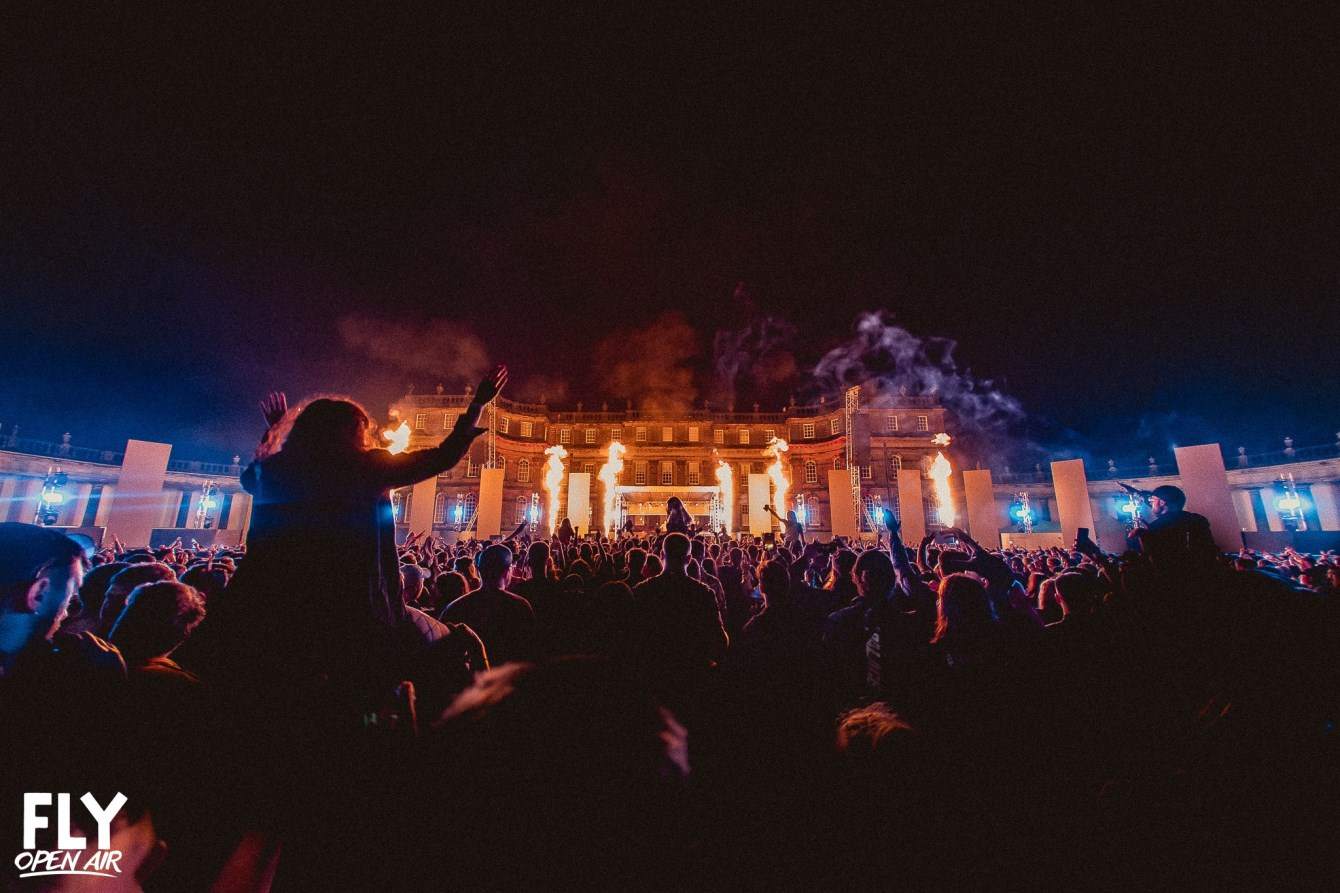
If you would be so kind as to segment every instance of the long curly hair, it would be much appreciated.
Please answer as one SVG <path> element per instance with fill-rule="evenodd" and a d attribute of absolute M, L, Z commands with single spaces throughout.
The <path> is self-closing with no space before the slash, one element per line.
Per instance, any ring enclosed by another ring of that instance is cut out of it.
<path fill-rule="evenodd" d="M 301 407 L 290 409 L 280 421 L 269 430 L 257 452 L 257 459 L 265 459 L 282 451 L 306 454 L 341 452 L 360 452 L 375 448 L 372 419 L 360 404 L 347 397 L 332 395 L 321 395 L 308 399 Z"/>

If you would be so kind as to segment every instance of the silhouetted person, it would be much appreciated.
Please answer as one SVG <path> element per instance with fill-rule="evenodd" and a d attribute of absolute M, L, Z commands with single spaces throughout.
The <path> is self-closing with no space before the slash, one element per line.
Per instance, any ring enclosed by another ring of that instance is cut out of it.
<path fill-rule="evenodd" d="M 667 533 L 674 533 L 689 534 L 692 526 L 692 518 L 678 496 L 671 496 L 667 502 L 667 518 L 665 528 Z"/>
<path fill-rule="evenodd" d="M 242 486 L 255 498 L 246 556 L 229 586 L 226 601 L 211 612 L 236 639 L 227 646 L 240 673 L 322 674 L 355 701 L 359 690 L 383 686 L 406 633 L 390 490 L 428 479 L 454 466 L 484 429 L 475 426 L 484 406 L 496 396 L 508 377 L 504 366 L 484 377 L 451 433 L 435 448 L 394 454 L 374 446 L 374 426 L 363 408 L 348 400 L 320 398 L 291 413 L 282 395 L 273 395 L 262 407 L 270 426 L 255 461 L 242 473 Z M 354 684 L 340 687 L 341 678 Z"/>
<path fill-rule="evenodd" d="M 1213 558 L 1218 551 L 1213 539 L 1208 519 L 1201 515 L 1185 511 L 1186 495 L 1179 487 L 1163 484 L 1153 490 L 1148 499 L 1153 518 L 1146 526 L 1134 528 L 1127 537 L 1132 547 L 1144 553 L 1158 565 L 1189 560 L 1205 561 Z"/>
<path fill-rule="evenodd" d="M 638 658 L 650 681 L 667 686 L 672 691 L 691 684 L 705 670 L 724 656 L 729 640 L 717 608 L 715 596 L 710 588 L 688 576 L 686 571 L 690 550 L 689 538 L 680 532 L 666 535 L 662 544 L 663 570 L 636 586 L 633 591 L 639 617 Z"/>
<path fill-rule="evenodd" d="M 479 568 L 483 583 L 480 588 L 461 597 L 444 608 L 440 616 L 445 622 L 465 623 L 477 634 L 484 645 L 490 662 L 495 665 L 531 658 L 535 647 L 536 626 L 535 615 L 529 602 L 507 590 L 511 578 L 512 552 L 507 546 L 496 544 L 490 546 L 480 555 Z"/>

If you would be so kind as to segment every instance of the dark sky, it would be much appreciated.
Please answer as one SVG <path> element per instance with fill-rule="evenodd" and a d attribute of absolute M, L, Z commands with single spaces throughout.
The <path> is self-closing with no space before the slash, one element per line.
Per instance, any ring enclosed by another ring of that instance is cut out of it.
<path fill-rule="evenodd" d="M 351 392 L 378 414 L 405 383 L 453 385 L 485 356 L 512 365 L 519 395 L 618 400 L 609 370 L 620 336 L 679 355 L 649 359 L 684 367 L 696 399 L 713 398 L 711 338 L 767 313 L 790 321 L 795 333 L 781 356 L 799 372 L 752 386 L 768 405 L 805 386 L 805 369 L 848 336 L 858 312 L 883 308 L 914 334 L 957 339 L 957 361 L 1022 401 L 1025 437 L 1124 456 L 1214 437 L 1260 450 L 1334 439 L 1338 360 L 1335 36 L 1326 21 L 1269 5 L 1198 6 L 1197 19 L 1170 20 L 1167 6 L 1124 4 L 1109 13 L 1062 2 L 1030 13 L 986 3 L 922 13 L 848 12 L 763 5 L 751 13 L 679 4 L 663 15 L 636 4 L 607 4 L 605 13 L 436 4 L 414 13 L 375 6 L 354 19 L 289 3 L 262 15 L 182 3 L 138 18 L 120 4 L 73 19 L 52 10 L 18 22 L 5 55 L 0 153 L 0 422 L 38 438 L 73 431 L 76 443 L 113 446 L 128 436 L 171 439 L 182 456 L 247 452 L 258 433 L 254 402 L 270 387 Z M 645 334 L 668 311 L 683 315 L 669 340 Z M 432 344 L 399 334 L 432 331 Z"/>

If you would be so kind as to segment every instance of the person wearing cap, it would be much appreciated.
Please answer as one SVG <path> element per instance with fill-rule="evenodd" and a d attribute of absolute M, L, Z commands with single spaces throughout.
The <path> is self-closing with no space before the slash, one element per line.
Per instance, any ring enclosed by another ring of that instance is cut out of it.
<path fill-rule="evenodd" d="M 1172 485 L 1161 485 L 1151 492 L 1148 499 L 1153 519 L 1145 526 L 1136 525 L 1127 536 L 1132 548 L 1145 554 L 1154 562 L 1173 561 L 1180 559 L 1213 557 L 1217 550 L 1208 520 L 1204 516 L 1185 510 L 1186 496 L 1180 488 Z"/>

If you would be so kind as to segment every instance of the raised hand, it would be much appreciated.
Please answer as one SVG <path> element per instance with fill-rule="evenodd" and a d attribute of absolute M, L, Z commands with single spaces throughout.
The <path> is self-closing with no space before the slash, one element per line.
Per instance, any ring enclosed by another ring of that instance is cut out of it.
<path fill-rule="evenodd" d="M 508 380 L 508 371 L 506 365 L 499 365 L 483 377 L 476 389 L 473 402 L 483 405 L 493 400 L 500 392 Z"/>
<path fill-rule="evenodd" d="M 892 534 L 897 534 L 900 529 L 900 522 L 891 509 L 883 508 L 883 522 L 887 530 Z"/>
<path fill-rule="evenodd" d="M 280 422 L 288 411 L 288 405 L 286 393 L 278 391 L 273 391 L 260 401 L 259 405 L 268 427 L 273 427 Z"/>

